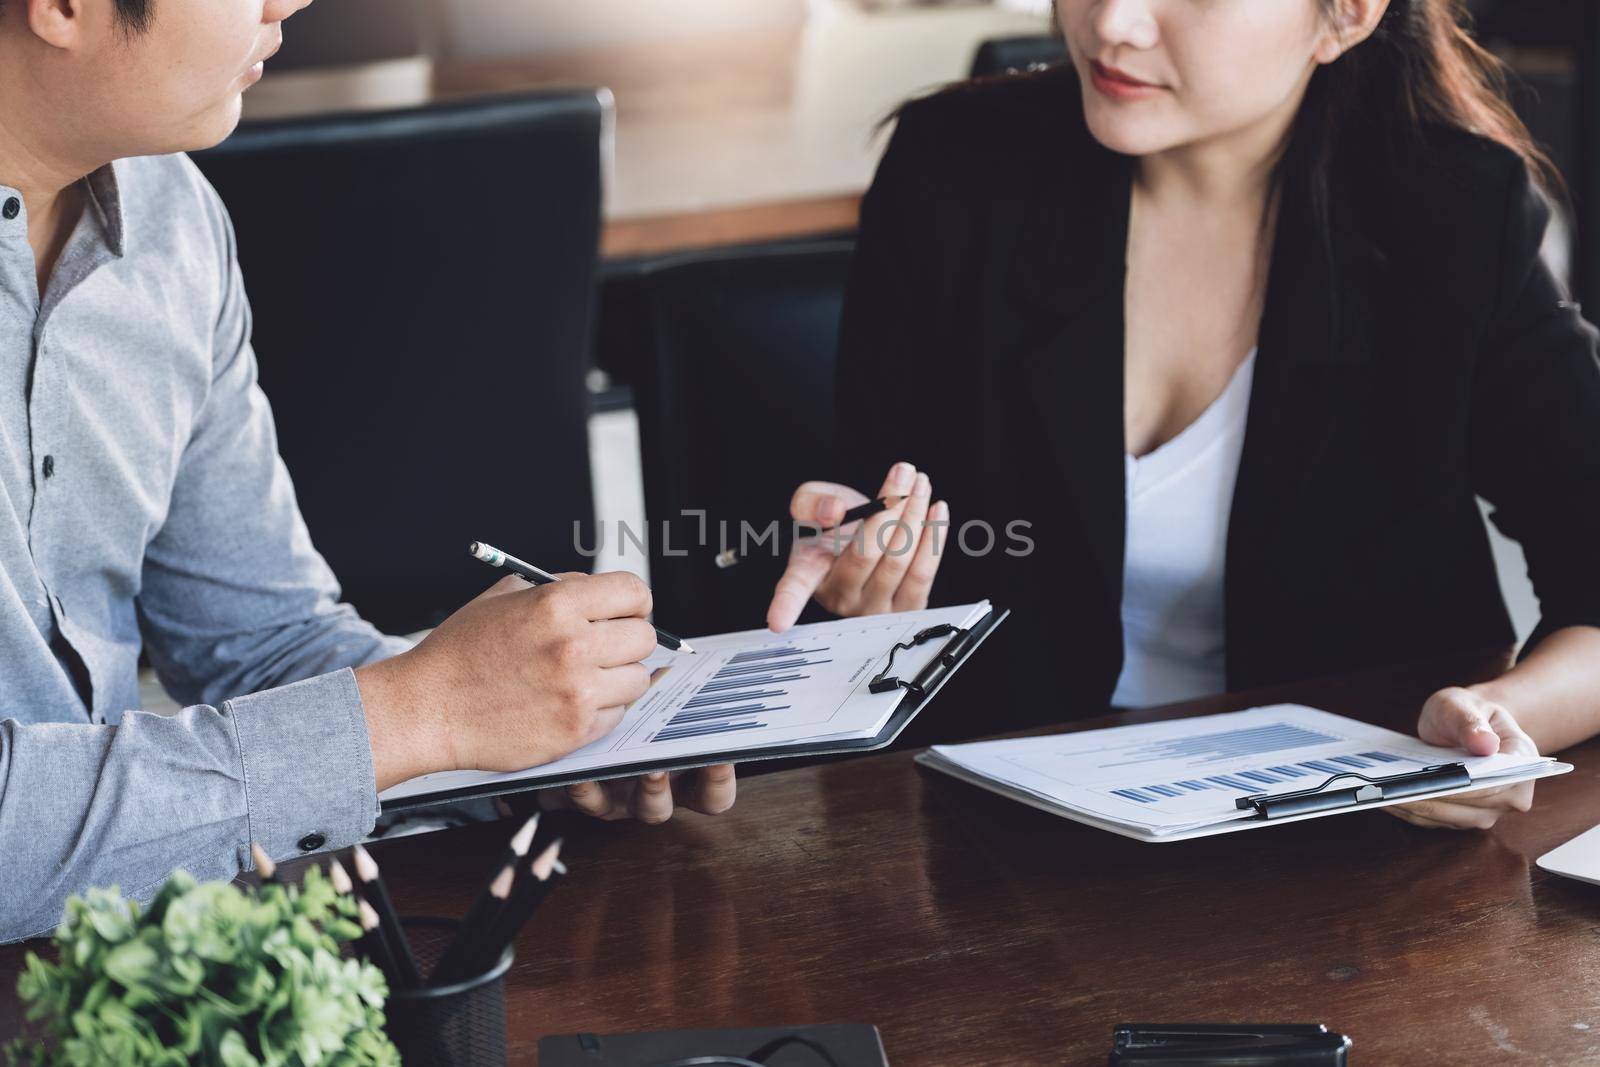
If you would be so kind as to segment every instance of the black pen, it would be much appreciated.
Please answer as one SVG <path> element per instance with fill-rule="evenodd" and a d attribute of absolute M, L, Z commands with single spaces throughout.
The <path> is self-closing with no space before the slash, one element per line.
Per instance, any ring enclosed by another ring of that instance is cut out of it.
<path fill-rule="evenodd" d="M 848 510 L 844 514 L 836 525 L 807 534 L 806 538 L 819 538 L 837 531 L 849 523 L 869 518 L 899 504 L 908 498 L 905 495 L 895 497 L 881 497 Z M 726 569 L 736 566 L 743 558 L 736 549 L 730 548 L 722 551 L 714 558 L 718 569 Z"/>
<path fill-rule="evenodd" d="M 559 577 L 508 554 L 486 543 L 474 541 L 469 546 L 469 553 L 475 558 L 492 566 L 506 568 L 534 585 L 541 585 L 562 581 Z M 695 650 L 685 641 L 657 627 L 654 631 L 661 646 L 671 651 L 679 651 L 694 654 Z"/>

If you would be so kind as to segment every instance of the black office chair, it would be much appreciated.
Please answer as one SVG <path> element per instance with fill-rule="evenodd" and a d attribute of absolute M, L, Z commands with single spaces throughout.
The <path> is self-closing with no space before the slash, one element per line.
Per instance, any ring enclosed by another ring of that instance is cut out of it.
<path fill-rule="evenodd" d="M 783 560 L 774 555 L 772 542 L 756 547 L 738 567 L 720 571 L 714 563 L 726 522 L 729 545 L 738 546 L 742 521 L 760 534 L 770 522 L 787 520 L 791 492 L 800 481 L 826 471 L 832 443 L 835 348 L 853 240 L 830 241 L 678 256 L 636 265 L 611 281 L 613 321 L 631 324 L 629 341 L 612 343 L 606 371 L 631 386 L 639 422 L 649 533 L 649 563 L 657 618 L 680 634 L 700 634 L 761 626 Z M 706 545 L 700 543 L 701 520 L 691 512 L 705 511 Z M 662 521 L 669 523 L 670 538 L 662 539 Z"/>
<path fill-rule="evenodd" d="M 1044 69 L 1067 61 L 1066 46 L 1060 34 L 1045 34 L 1008 37 L 983 41 L 975 54 L 969 74 L 974 78 Z"/>
<path fill-rule="evenodd" d="M 575 522 L 585 546 L 594 544 L 585 387 L 600 220 L 601 142 L 609 96 L 588 89 L 500 97 L 424 109 L 346 115 L 245 126 L 223 145 L 194 157 L 229 206 L 252 306 L 261 381 L 276 414 L 280 445 L 313 538 L 362 614 L 392 633 L 430 626 L 491 583 L 495 575 L 465 554 L 468 542 L 480 538 L 553 570 L 589 568 L 575 544 Z"/>

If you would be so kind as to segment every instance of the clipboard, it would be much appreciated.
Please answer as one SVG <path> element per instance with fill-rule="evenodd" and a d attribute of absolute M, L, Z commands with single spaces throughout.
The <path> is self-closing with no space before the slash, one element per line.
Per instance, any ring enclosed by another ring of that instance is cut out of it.
<path fill-rule="evenodd" d="M 1426 799 L 1437 799 L 1475 790 L 1491 788 L 1502 783 L 1495 781 L 1466 783 L 1405 796 L 1394 796 L 1315 810 L 1306 810 L 1269 819 L 1254 815 L 1159 835 L 1136 831 L 1121 823 L 1066 808 L 1004 783 L 975 774 L 962 767 L 933 759 L 926 750 L 915 757 L 917 763 L 979 788 L 1055 816 L 1146 844 L 1170 844 L 1264 828 L 1329 816 L 1363 811 Z M 1535 781 L 1573 771 L 1572 765 L 1553 761 L 1515 781 Z"/>
<path fill-rule="evenodd" d="M 992 605 L 989 611 L 966 629 L 931 627 L 918 633 L 913 642 L 902 642 L 885 651 L 886 660 L 868 686 L 903 689 L 905 696 L 880 731 L 871 737 L 821 741 L 780 742 L 770 746 L 626 763 L 580 772 L 545 776 L 533 775 L 379 801 L 383 812 L 396 812 L 455 801 L 506 795 L 579 783 L 637 776 L 650 773 L 686 771 L 719 764 L 739 764 L 766 760 L 869 753 L 888 747 L 1009 615 L 1010 610 Z M 944 641 L 932 659 L 912 678 L 900 678 L 892 669 L 896 652 L 934 640 Z"/>
<path fill-rule="evenodd" d="M 1179 716 L 1088 730 L 936 746 L 917 755 L 917 764 L 1042 811 L 1144 843 L 1162 844 L 1240 832 L 1541 779 L 1569 772 L 1573 768 L 1548 757 L 1509 753 L 1478 757 L 1424 743 L 1414 736 L 1305 705 L 1282 703 L 1207 715 Z"/>

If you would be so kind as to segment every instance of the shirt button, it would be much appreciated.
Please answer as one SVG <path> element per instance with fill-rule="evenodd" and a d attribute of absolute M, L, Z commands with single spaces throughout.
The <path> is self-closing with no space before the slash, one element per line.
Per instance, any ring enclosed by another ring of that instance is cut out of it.
<path fill-rule="evenodd" d="M 20 214 L 21 208 L 21 203 L 19 199 L 13 196 L 6 199 L 2 208 L 0 206 L 0 215 L 3 215 L 4 219 L 9 221 L 14 219 Z"/>
<path fill-rule="evenodd" d="M 44 478 L 48 479 L 53 477 L 55 469 L 55 461 L 53 455 L 46 455 L 42 461 L 42 473 Z"/>
<path fill-rule="evenodd" d="M 313 852 L 323 847 L 325 843 L 325 836 L 319 833 L 311 833 L 306 835 L 298 842 L 298 846 L 302 851 L 309 852 Z"/>

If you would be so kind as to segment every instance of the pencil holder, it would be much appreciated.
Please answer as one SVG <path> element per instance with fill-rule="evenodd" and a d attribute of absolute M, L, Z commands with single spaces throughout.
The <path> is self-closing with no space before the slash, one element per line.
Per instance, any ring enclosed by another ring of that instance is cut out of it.
<path fill-rule="evenodd" d="M 391 991 L 386 1006 L 386 1029 L 406 1067 L 502 1067 L 507 1061 L 504 977 L 513 960 L 513 949 L 509 946 L 485 973 L 449 985 Z M 406 917 L 401 919 L 422 974 L 426 976 L 449 946 L 460 925 L 456 919 L 429 917 Z"/>

